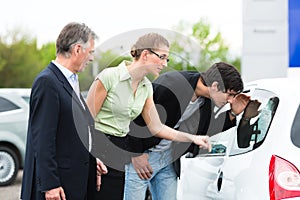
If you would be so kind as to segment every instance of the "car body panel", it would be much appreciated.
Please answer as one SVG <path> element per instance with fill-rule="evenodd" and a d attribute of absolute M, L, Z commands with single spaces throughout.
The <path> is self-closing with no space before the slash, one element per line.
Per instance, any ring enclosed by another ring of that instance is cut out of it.
<path fill-rule="evenodd" d="M 239 148 L 237 144 L 237 128 L 235 127 L 211 137 L 212 143 L 225 144 L 227 150 L 224 155 L 217 155 L 201 154 L 194 158 L 181 157 L 181 177 L 178 182 L 178 200 L 206 199 L 239 200 L 253 200 L 270 199 L 269 190 L 269 166 L 272 155 L 277 155 L 291 162 L 300 170 L 300 149 L 293 144 L 291 140 L 291 127 L 297 110 L 300 104 L 300 79 L 288 78 L 273 78 L 259 80 L 246 84 L 245 90 L 251 90 L 246 94 L 254 98 L 258 97 L 262 99 L 274 94 L 279 100 L 278 106 L 268 131 L 261 145 L 254 149 L 251 146 L 247 148 Z"/>
<path fill-rule="evenodd" d="M 28 126 L 29 108 L 29 101 L 30 93 L 31 89 L 27 88 L 0 88 L 0 98 L 4 98 L 10 101 L 19 107 L 19 109 L 4 112 L 0 112 L 0 143 L 9 143 L 17 148 L 21 156 L 21 167 L 23 167 L 25 156 L 25 151 L 27 131 Z"/>

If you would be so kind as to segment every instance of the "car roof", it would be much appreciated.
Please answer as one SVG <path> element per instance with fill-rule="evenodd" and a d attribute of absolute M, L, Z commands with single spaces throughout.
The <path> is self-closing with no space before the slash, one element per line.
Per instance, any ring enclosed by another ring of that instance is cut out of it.
<path fill-rule="evenodd" d="M 281 96 L 287 94 L 291 94 L 296 95 L 296 93 L 300 93 L 297 91 L 300 85 L 300 80 L 299 78 L 285 77 L 283 78 L 271 78 L 261 79 L 249 82 L 245 84 L 245 88 L 252 88 L 252 87 L 256 88 L 260 88 L 268 90 L 273 92 Z"/>
<path fill-rule="evenodd" d="M 29 99 L 30 98 L 31 88 L 0 88 L 0 95 L 4 97 L 9 98 L 8 96 L 13 97 L 11 96 L 26 98 L 26 99 L 28 98 Z"/>
<path fill-rule="evenodd" d="M 26 107 L 28 106 L 31 90 L 31 88 L 0 88 L 0 96 L 10 100 L 11 101 L 19 106 L 24 107 L 24 106 Z"/>
<path fill-rule="evenodd" d="M 31 89 L 32 88 L 0 88 L 0 93 L 10 94 L 12 93 L 22 95 L 26 95 L 26 96 L 30 95 Z"/>

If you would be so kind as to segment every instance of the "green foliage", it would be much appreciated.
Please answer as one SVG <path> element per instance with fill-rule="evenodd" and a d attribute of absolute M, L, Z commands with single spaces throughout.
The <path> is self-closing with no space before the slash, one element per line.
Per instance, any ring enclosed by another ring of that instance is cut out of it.
<path fill-rule="evenodd" d="M 95 63 L 92 64 L 85 69 L 85 71 L 79 74 L 80 87 L 82 91 L 84 91 L 88 90 L 94 79 L 98 73 L 104 69 L 109 67 L 113 67 L 118 65 L 124 60 L 130 60 L 132 59 L 128 56 L 119 55 L 111 50 L 108 50 L 103 52 L 101 51 L 96 51 L 95 56 Z"/>
<path fill-rule="evenodd" d="M 6 61 L 2 52 L 5 46 L 1 41 L 0 39 L 0 75 L 2 70 L 6 64 Z"/>
<path fill-rule="evenodd" d="M 119 54 L 112 51 L 112 50 L 108 50 L 104 52 L 99 51 L 96 56 L 96 57 L 100 58 L 97 61 L 99 67 L 98 70 L 101 71 L 106 68 L 109 67 L 111 67 L 119 65 L 123 60 L 126 60 L 130 61 L 131 59 L 131 57 L 125 55 L 119 55 Z"/>
<path fill-rule="evenodd" d="M 19 29 L 13 29 L 15 30 L 8 31 L 6 35 L 0 37 L 0 75 L 1 79 L 0 83 L 0 87 L 9 87 L 16 88 L 31 87 L 33 81 L 37 74 L 48 65 L 51 60 L 55 58 L 55 47 L 53 43 L 46 44 L 41 47 L 41 49 L 37 49 L 37 40 L 32 38 L 27 34 L 23 31 Z"/>
<path fill-rule="evenodd" d="M 213 63 L 223 61 L 231 64 L 237 67 L 240 72 L 240 57 L 231 57 L 229 50 L 229 46 L 227 45 L 220 32 L 212 33 L 211 28 L 208 22 L 204 19 L 200 19 L 197 23 L 191 25 L 183 21 L 179 23 L 180 24 L 173 29 L 184 34 L 188 36 L 191 40 L 194 39 L 194 46 L 197 45 L 199 49 L 195 51 L 195 48 L 191 48 L 192 43 L 190 42 L 183 44 L 176 44 L 179 40 L 175 40 L 176 42 L 171 44 L 171 52 L 176 52 L 176 54 L 185 59 L 175 59 L 171 64 L 177 70 L 194 70 L 195 68 L 200 71 L 204 71 L 212 65 Z"/>
<path fill-rule="evenodd" d="M 55 43 L 53 42 L 49 43 L 47 43 L 43 45 L 42 46 L 39 50 L 39 52 L 41 56 L 41 58 L 42 68 L 46 67 L 50 62 L 50 61 L 55 59 L 56 55 L 56 50 Z"/>
<path fill-rule="evenodd" d="M 190 24 L 182 21 L 173 29 L 179 33 L 170 39 L 171 43 L 169 67 L 165 68 L 164 71 L 175 70 L 196 70 L 203 71 L 210 67 L 213 63 L 221 61 L 230 63 L 240 69 L 241 62 L 239 57 L 234 57 L 230 55 L 229 48 L 222 36 L 220 32 L 212 33 L 210 25 L 204 19 L 200 19 L 196 24 Z M 0 35 L 0 87 L 31 87 L 33 81 L 37 74 L 47 66 L 55 57 L 55 42 L 45 44 L 40 48 L 37 47 L 37 40 L 31 37 L 22 30 L 18 29 L 9 31 L 4 35 Z M 108 49 L 107 51 L 97 52 L 95 56 L 95 64 L 86 68 L 85 71 L 79 74 L 79 78 L 82 90 L 88 90 L 95 76 L 106 67 L 117 66 L 122 60 L 132 60 L 128 55 L 121 55 Z M 148 77 L 151 79 L 154 77 Z"/>
<path fill-rule="evenodd" d="M 27 38 L 26 36 L 16 37 L 17 33 L 13 33 L 9 44 L 5 44 L 1 38 L 1 46 L 0 53 L 3 60 L 1 69 L 0 74 L 1 78 L 0 87 L 30 87 L 32 81 L 37 69 L 36 67 L 38 64 L 39 57 L 37 47 L 36 40 Z"/>

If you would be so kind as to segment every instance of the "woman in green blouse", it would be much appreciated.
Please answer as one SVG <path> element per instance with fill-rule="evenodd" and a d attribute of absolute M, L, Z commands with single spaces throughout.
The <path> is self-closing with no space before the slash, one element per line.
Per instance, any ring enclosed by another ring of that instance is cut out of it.
<path fill-rule="evenodd" d="M 152 84 L 145 75 L 151 74 L 157 77 L 163 68 L 167 66 L 169 51 L 169 43 L 162 35 L 155 33 L 150 33 L 140 37 L 132 48 L 131 53 L 133 60 L 132 62 L 123 61 L 119 66 L 104 69 L 96 78 L 90 88 L 87 99 L 87 104 L 95 120 L 95 126 L 96 132 L 94 140 L 96 144 L 94 151 L 97 155 L 108 167 L 108 174 L 102 175 L 101 188 L 97 195 L 96 199 L 114 199 L 119 200 L 123 199 L 124 183 L 124 165 L 126 162 L 126 158 L 130 149 L 127 145 L 129 126 L 131 121 L 141 114 L 151 133 L 155 136 L 170 140 L 184 142 L 192 142 L 198 145 L 202 148 L 210 149 L 211 147 L 208 136 L 204 136 L 194 135 L 178 131 L 165 125 L 161 122 L 153 100 L 153 93 Z"/>

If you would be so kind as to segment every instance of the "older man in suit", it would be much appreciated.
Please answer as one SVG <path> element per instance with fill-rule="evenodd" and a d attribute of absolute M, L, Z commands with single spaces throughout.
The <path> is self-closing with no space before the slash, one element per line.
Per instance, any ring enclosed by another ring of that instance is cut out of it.
<path fill-rule="evenodd" d="M 56 58 L 38 75 L 33 84 L 30 101 L 30 112 L 26 151 L 25 163 L 22 186 L 21 199 L 25 200 L 52 199 L 67 199 L 78 200 L 91 199 L 90 195 L 96 190 L 96 160 L 90 153 L 94 121 L 82 97 L 79 93 L 79 89 L 77 73 L 81 71 L 94 59 L 93 55 L 94 51 L 94 43 L 97 36 L 91 29 L 84 24 L 78 23 L 69 23 L 62 30 L 56 41 Z M 106 173 L 106 167 L 98 160 L 98 174 Z M 97 189 L 99 189 L 99 179 L 98 177 Z"/>

